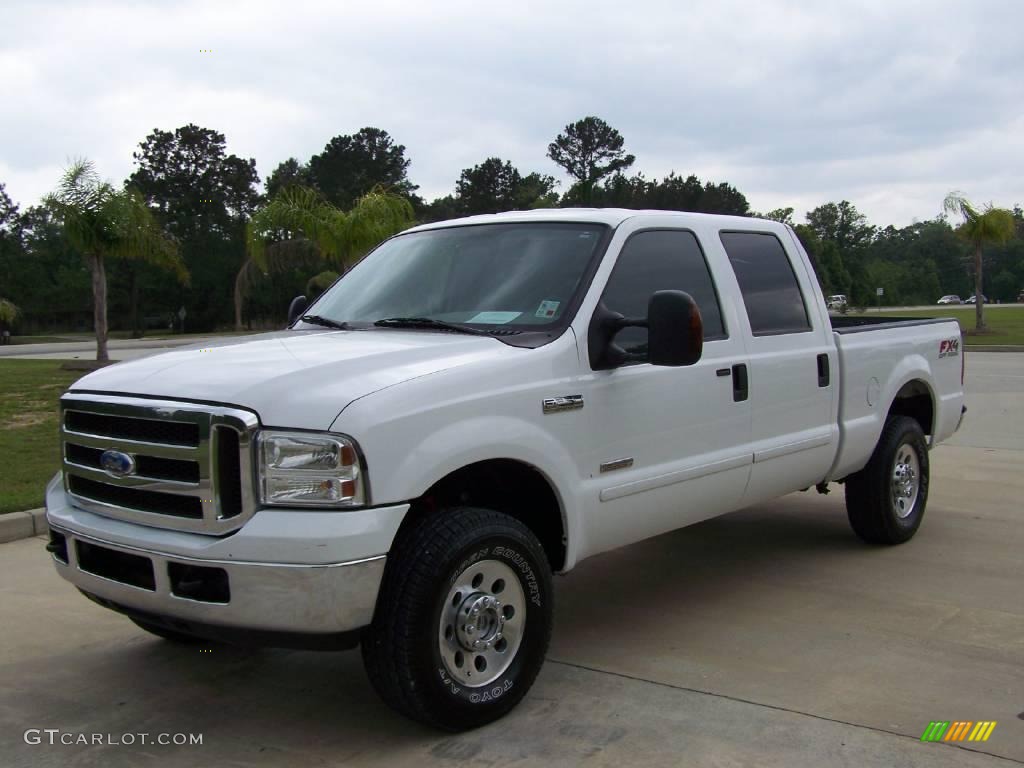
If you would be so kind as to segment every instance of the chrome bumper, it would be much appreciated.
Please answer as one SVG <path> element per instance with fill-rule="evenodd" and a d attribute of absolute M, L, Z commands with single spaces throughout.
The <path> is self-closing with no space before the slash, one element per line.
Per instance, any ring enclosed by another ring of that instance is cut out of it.
<path fill-rule="evenodd" d="M 49 484 L 46 495 L 47 521 L 53 535 L 50 548 L 58 573 L 100 604 L 147 621 L 205 637 L 221 637 L 259 645 L 333 647 L 330 638 L 357 631 L 371 623 L 388 550 L 408 508 L 407 504 L 335 513 L 303 510 L 259 510 L 235 533 L 222 537 L 155 528 L 101 516 L 73 505 L 57 475 Z"/>
<path fill-rule="evenodd" d="M 64 563 L 56 553 L 52 556 L 59 574 L 88 595 L 113 604 L 117 609 L 203 625 L 252 631 L 256 633 L 311 634 L 338 634 L 362 628 L 371 622 L 385 563 L 385 556 L 329 565 L 289 565 L 185 558 L 118 544 L 51 526 L 51 532 L 64 536 Z M 169 567 L 173 564 L 196 566 L 209 572 L 222 570 L 228 587 L 226 602 L 183 597 L 181 583 L 173 581 Z M 120 579 L 114 569 L 81 562 L 81 543 L 85 544 L 92 557 L 118 563 L 117 553 L 142 559 L 152 567 L 152 585 L 139 586 Z"/>

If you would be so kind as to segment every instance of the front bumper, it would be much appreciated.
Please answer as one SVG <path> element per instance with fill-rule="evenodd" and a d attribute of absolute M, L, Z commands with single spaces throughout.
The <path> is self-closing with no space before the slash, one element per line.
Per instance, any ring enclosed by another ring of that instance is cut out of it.
<path fill-rule="evenodd" d="M 277 638 L 309 636 L 311 648 L 318 640 L 355 631 L 371 623 L 388 548 L 409 505 L 345 512 L 307 512 L 287 510 L 260 510 L 237 532 L 225 538 L 163 530 L 105 518 L 72 506 L 56 478 L 47 489 L 47 519 L 53 533 L 65 537 L 53 560 L 59 574 L 101 604 L 145 620 L 160 619 L 163 626 L 206 636 L 225 634 L 213 630 L 235 630 L 235 638 L 250 633 L 255 644 L 304 645 L 299 642 L 275 642 Z M 208 573 L 217 581 L 214 589 L 204 589 L 201 583 Z"/>

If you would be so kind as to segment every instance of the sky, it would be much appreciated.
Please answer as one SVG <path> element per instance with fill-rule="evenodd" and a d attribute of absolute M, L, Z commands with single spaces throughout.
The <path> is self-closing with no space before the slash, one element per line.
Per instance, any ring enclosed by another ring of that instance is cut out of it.
<path fill-rule="evenodd" d="M 959 189 L 973 201 L 1011 207 L 1024 201 L 1024 3 L 1019 0 L 897 0 L 846 2 L 823 0 L 717 0 L 711 3 L 651 0 L 516 0 L 504 3 L 425 0 L 246 2 L 4 2 L 0 10 L 0 182 L 21 207 L 37 203 L 73 158 L 89 157 L 103 176 L 119 183 L 133 171 L 132 152 L 152 129 L 170 130 L 190 122 L 225 133 L 229 152 L 255 160 L 262 179 L 289 156 L 305 162 L 334 136 L 369 126 L 384 128 L 408 150 L 410 178 L 427 200 L 452 192 L 460 171 L 494 155 L 513 162 L 524 174 L 535 170 L 569 182 L 546 156 L 547 145 L 567 124 L 587 115 L 598 115 L 619 130 L 636 161 L 633 170 L 658 179 L 671 171 L 735 185 L 758 211 L 791 206 L 801 215 L 824 201 L 851 200 L 874 224 L 902 226 L 938 215 L 946 193 Z"/>

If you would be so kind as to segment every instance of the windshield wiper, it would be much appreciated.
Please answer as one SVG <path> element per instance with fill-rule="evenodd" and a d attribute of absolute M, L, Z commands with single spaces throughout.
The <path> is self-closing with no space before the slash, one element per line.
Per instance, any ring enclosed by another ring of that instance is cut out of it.
<path fill-rule="evenodd" d="M 348 323 L 336 321 L 319 315 L 303 315 L 300 319 L 304 322 L 331 328 L 345 330 L 351 329 Z"/>
<path fill-rule="evenodd" d="M 393 317 L 375 321 L 373 325 L 383 327 L 408 328 L 419 328 L 451 331 L 474 335 L 492 335 L 486 330 L 473 328 L 427 317 Z"/>

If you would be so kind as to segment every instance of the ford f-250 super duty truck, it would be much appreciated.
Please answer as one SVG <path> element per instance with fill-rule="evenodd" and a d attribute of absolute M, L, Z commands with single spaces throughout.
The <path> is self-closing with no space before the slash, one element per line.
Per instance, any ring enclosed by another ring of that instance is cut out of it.
<path fill-rule="evenodd" d="M 51 552 L 58 572 L 97 603 L 125 614 L 143 629 L 179 642 L 199 638 L 295 647 L 361 647 L 369 677 L 385 701 L 408 716 L 449 730 L 474 727 L 503 715 L 524 697 L 542 666 L 552 626 L 552 578 L 589 556 L 791 492 L 842 481 L 852 529 L 868 543 L 896 544 L 910 540 L 923 520 L 928 492 L 930 447 L 954 434 L 964 413 L 962 336 L 955 320 L 830 319 L 809 258 L 788 226 L 756 219 L 665 212 L 579 209 L 480 216 L 414 228 L 384 242 L 308 307 L 297 297 L 287 330 L 170 352 L 97 370 L 78 381 L 61 399 L 62 471 L 46 489 Z"/>

